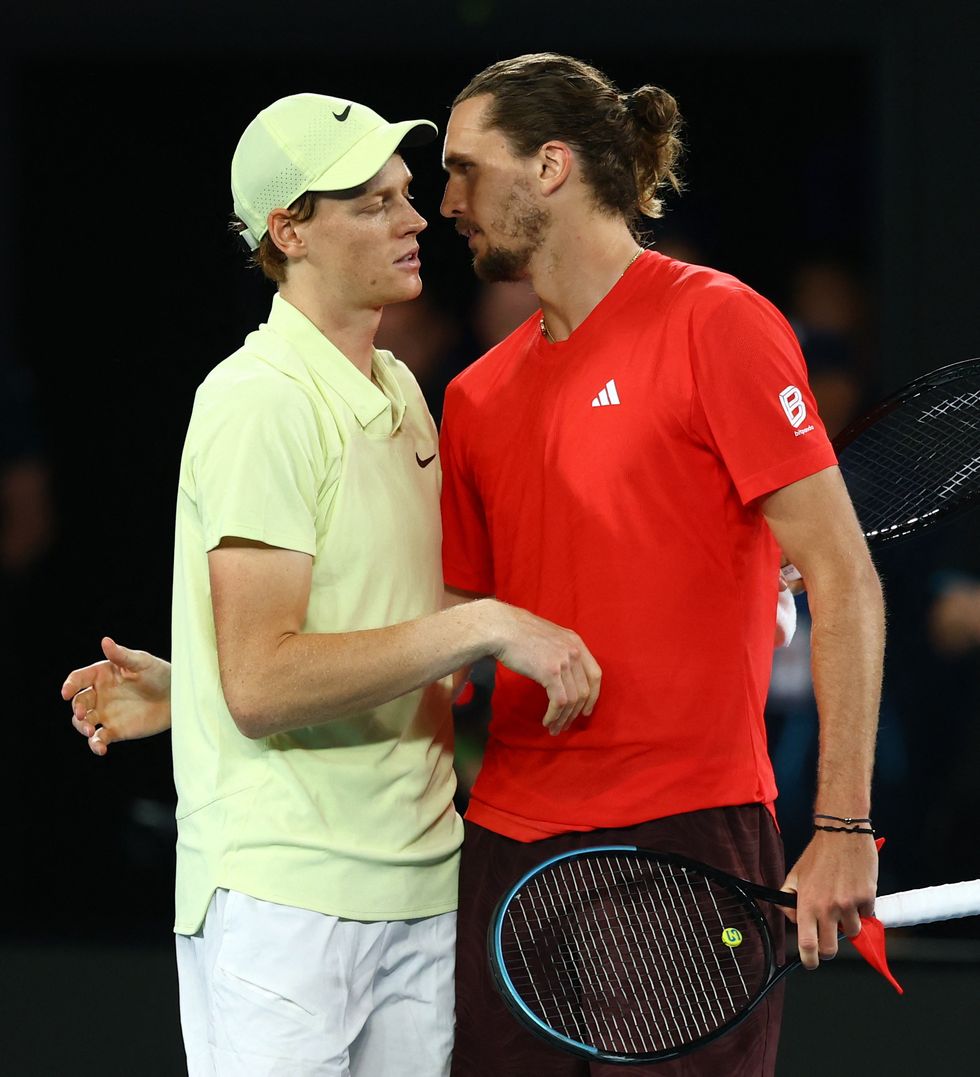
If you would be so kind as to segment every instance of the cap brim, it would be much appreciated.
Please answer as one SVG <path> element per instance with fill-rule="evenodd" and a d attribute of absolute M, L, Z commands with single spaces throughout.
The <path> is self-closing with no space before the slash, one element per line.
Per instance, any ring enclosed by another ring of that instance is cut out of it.
<path fill-rule="evenodd" d="M 382 126 L 368 133 L 327 170 L 305 188 L 310 191 L 343 191 L 361 185 L 377 174 L 395 152 L 402 146 L 412 147 L 432 142 L 438 135 L 438 128 L 429 120 L 410 120 Z"/>

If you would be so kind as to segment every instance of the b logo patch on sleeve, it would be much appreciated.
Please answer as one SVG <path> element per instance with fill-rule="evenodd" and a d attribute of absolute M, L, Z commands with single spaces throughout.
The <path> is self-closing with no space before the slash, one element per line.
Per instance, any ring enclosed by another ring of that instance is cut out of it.
<path fill-rule="evenodd" d="M 782 407 L 792 427 L 797 428 L 805 421 L 807 413 L 806 406 L 800 389 L 793 385 L 789 385 L 780 392 L 779 397 Z"/>

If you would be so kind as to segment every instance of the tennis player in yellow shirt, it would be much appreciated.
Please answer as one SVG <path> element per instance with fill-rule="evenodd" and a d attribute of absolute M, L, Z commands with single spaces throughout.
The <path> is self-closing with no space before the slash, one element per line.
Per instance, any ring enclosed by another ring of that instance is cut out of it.
<path fill-rule="evenodd" d="M 107 661 L 70 674 L 62 693 L 73 700 L 74 723 L 100 755 L 116 735 L 134 738 L 172 726 L 178 824 L 175 924 L 183 1033 L 190 1075 L 438 1076 L 448 1074 L 453 1034 L 453 975 L 458 856 L 463 827 L 454 809 L 449 674 L 488 654 L 546 687 L 550 704 L 542 719 L 555 734 L 596 703 L 601 671 L 576 634 L 492 599 L 443 608 L 437 433 L 416 381 L 404 365 L 372 345 L 384 304 L 413 300 L 421 290 L 418 237 L 427 225 L 412 204 L 403 147 L 433 140 L 436 127 L 423 119 L 390 124 L 361 103 L 303 93 L 275 102 L 247 126 L 232 161 L 232 191 L 241 234 L 277 290 L 268 319 L 208 375 L 197 391 L 180 467 L 173 583 L 172 665 L 103 640 Z"/>

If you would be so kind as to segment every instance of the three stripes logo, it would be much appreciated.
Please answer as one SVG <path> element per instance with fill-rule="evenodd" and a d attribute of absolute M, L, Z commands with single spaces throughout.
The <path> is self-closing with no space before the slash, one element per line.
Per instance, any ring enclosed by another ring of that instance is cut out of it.
<path fill-rule="evenodd" d="M 591 407 L 600 407 L 618 405 L 621 403 L 617 390 L 614 379 L 610 379 L 606 384 L 604 388 L 600 390 L 596 397 L 591 402 Z"/>

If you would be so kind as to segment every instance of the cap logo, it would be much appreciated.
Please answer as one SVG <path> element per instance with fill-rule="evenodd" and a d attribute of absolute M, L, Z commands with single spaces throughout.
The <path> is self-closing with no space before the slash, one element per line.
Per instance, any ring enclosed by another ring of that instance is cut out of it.
<path fill-rule="evenodd" d="M 339 122 L 345 122 L 347 119 L 351 110 L 351 104 L 348 104 L 344 110 L 340 113 L 333 113 L 335 119 Z"/>

